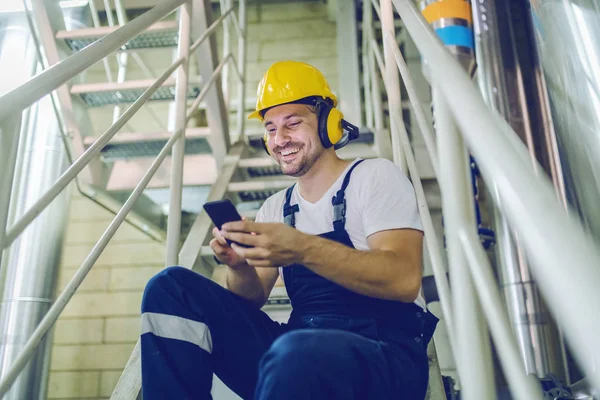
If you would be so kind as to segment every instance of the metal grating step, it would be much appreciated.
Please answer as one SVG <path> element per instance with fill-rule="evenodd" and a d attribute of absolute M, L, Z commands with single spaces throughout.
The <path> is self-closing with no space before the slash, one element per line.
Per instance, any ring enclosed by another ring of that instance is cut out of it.
<path fill-rule="evenodd" d="M 265 201 L 269 197 L 277 193 L 280 190 L 264 190 L 262 191 L 251 192 L 249 191 L 244 191 L 238 192 L 238 196 L 240 200 L 244 202 L 259 201 Z"/>
<path fill-rule="evenodd" d="M 91 107 L 95 107 L 127 103 L 132 103 L 149 87 L 153 84 L 154 80 L 136 80 L 119 83 L 102 83 L 80 84 L 71 86 L 71 94 L 75 95 L 79 95 L 86 104 Z M 170 78 L 151 96 L 150 100 L 167 101 L 172 101 L 175 97 L 175 80 Z M 201 78 L 196 77 L 190 80 L 188 91 L 188 98 L 193 99 L 197 97 L 201 90 Z"/>
<path fill-rule="evenodd" d="M 285 189 L 295 183 L 295 179 L 281 179 L 277 180 L 251 180 L 243 182 L 233 182 L 228 185 L 228 192 L 237 194 L 240 201 L 245 202 L 264 201 L 270 196 L 275 194 L 281 190 Z"/>
<path fill-rule="evenodd" d="M 154 24 L 145 31 L 125 44 L 121 49 L 125 50 L 153 48 L 176 47 L 178 40 L 178 25 L 176 21 L 162 21 Z M 68 31 L 58 31 L 55 37 L 60 40 L 64 40 L 73 51 L 78 51 L 84 48 L 119 28 L 119 26 L 111 27 L 87 28 Z"/>
<path fill-rule="evenodd" d="M 156 157 L 168 141 L 168 138 L 136 142 L 118 143 L 110 143 L 103 147 L 100 154 L 104 161 L 112 161 L 144 157 Z M 185 155 L 204 154 L 210 154 L 212 150 L 206 138 L 202 137 L 193 137 L 191 138 L 186 138 L 185 145 Z"/>

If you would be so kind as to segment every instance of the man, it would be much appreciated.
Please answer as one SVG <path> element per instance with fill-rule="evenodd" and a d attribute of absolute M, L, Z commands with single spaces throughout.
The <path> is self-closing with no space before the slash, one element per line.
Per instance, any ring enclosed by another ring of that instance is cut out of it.
<path fill-rule="evenodd" d="M 243 399 L 332 399 L 346 400 L 357 399 L 424 399 L 428 379 L 426 348 L 438 319 L 427 312 L 420 293 L 422 241 L 423 237 L 412 186 L 400 169 L 386 159 L 345 161 L 336 156 L 335 145 L 344 141 L 343 127 L 351 127 L 335 107 L 337 101 L 322 74 L 311 65 L 285 60 L 271 65 L 259 86 L 256 112 L 249 116 L 261 119 L 266 129 L 265 147 L 286 175 L 297 177 L 297 184 L 267 199 L 259 211 L 255 222 L 242 221 L 225 224 L 221 231 L 213 230 L 214 238 L 210 244 L 216 256 L 227 268 L 226 289 L 191 271 L 178 267 L 169 268 L 152 278 L 147 286 L 142 305 L 142 370 L 144 399 L 209 399 L 213 372 Z M 260 310 L 281 273 L 294 310 L 287 324 L 276 323 Z M 235 242 L 230 247 L 225 239 Z"/>

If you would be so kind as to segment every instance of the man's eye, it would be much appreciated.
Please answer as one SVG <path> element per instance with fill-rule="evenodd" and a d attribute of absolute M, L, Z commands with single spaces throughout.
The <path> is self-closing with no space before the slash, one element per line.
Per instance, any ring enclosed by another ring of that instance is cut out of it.
<path fill-rule="evenodd" d="M 291 125 L 289 126 L 294 127 L 300 124 L 300 122 L 294 122 L 289 124 Z"/>
<path fill-rule="evenodd" d="M 266 130 L 268 131 L 267 132 L 270 134 L 275 133 L 276 129 L 275 128 L 271 128 Z"/>

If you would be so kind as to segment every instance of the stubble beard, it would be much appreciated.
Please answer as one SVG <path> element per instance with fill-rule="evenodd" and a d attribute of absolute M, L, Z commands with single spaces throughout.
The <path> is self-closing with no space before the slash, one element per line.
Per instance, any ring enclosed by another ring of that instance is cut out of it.
<path fill-rule="evenodd" d="M 288 163 L 278 158 L 277 161 L 283 174 L 287 176 L 296 177 L 300 177 L 307 173 L 310 170 L 320 157 L 324 151 L 323 147 L 309 148 L 303 145 L 300 151 L 301 157 L 297 158 L 290 163 Z"/>

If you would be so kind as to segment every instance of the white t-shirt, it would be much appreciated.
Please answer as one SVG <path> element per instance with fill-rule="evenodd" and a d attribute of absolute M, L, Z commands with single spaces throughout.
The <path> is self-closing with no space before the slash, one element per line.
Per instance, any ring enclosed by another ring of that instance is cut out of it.
<path fill-rule="evenodd" d="M 367 239 L 371 234 L 385 230 L 407 228 L 422 230 L 414 190 L 411 183 L 399 167 L 387 159 L 380 158 L 365 160 L 353 170 L 349 183 L 345 191 L 345 198 L 347 203 L 345 228 L 355 248 L 359 250 L 369 250 Z M 359 159 L 351 163 L 330 188 L 315 204 L 307 201 L 299 194 L 298 185 L 294 186 L 290 205 L 298 204 L 299 210 L 295 215 L 295 228 L 307 234 L 316 235 L 333 231 L 333 211 L 332 198 L 341 187 L 345 176 L 349 170 Z M 284 222 L 283 211 L 286 190 L 282 190 L 267 199 L 258 212 L 256 218 L 256 222 Z M 424 299 L 420 293 L 415 303 L 425 309 Z"/>

